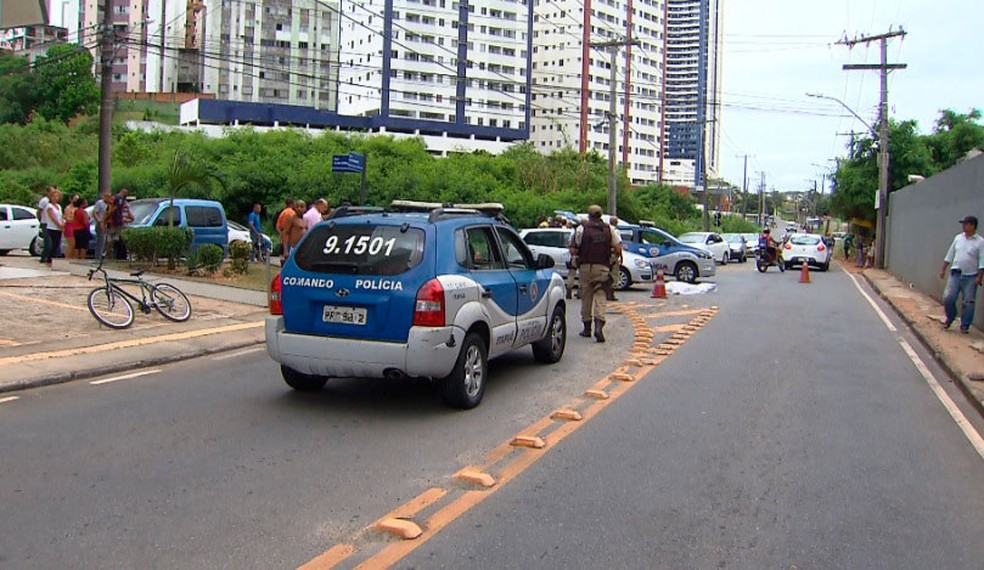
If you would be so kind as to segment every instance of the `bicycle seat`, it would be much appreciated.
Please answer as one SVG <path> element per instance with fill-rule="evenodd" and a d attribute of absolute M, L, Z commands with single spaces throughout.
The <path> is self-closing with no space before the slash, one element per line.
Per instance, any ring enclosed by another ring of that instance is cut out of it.
<path fill-rule="evenodd" d="M 146 271 L 144 270 L 140 270 L 138 271 L 132 272 L 131 271 L 130 276 L 136 277 L 139 277 Z"/>

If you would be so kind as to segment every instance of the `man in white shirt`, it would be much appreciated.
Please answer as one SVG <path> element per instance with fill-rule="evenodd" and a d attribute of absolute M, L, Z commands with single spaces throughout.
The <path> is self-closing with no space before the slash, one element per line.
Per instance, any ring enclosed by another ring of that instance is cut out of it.
<path fill-rule="evenodd" d="M 960 314 L 960 332 L 967 334 L 973 321 L 977 288 L 982 285 L 984 277 L 984 238 L 976 234 L 978 219 L 974 216 L 967 216 L 959 222 L 963 225 L 963 232 L 955 236 L 946 254 L 940 274 L 941 279 L 947 278 L 943 298 L 946 320 L 943 326 L 946 330 L 957 317 L 957 307 L 956 303 L 958 296 L 962 296 L 962 304 Z M 950 277 L 946 277 L 948 268 Z"/>
<path fill-rule="evenodd" d="M 47 200 L 43 199 L 39 202 L 39 206 L 44 205 L 40 219 L 42 224 L 45 228 L 46 238 L 41 256 L 41 262 L 50 265 L 53 257 L 60 257 L 62 232 L 64 226 L 60 202 L 62 195 L 60 191 L 52 187 L 49 191 Z"/>
<path fill-rule="evenodd" d="M 324 212 L 328 209 L 328 204 L 326 200 L 322 198 L 314 202 L 308 210 L 304 213 L 303 218 L 306 224 L 306 230 L 310 230 L 318 223 L 322 221 Z"/>

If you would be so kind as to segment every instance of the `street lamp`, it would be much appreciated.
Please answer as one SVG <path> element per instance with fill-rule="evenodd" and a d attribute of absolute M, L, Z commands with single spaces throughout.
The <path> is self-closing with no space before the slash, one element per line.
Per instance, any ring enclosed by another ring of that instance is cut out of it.
<path fill-rule="evenodd" d="M 865 125 L 871 133 L 875 132 L 874 128 L 863 118 L 845 103 L 839 99 L 828 95 L 813 93 L 806 93 L 806 96 L 815 98 L 831 100 L 839 104 Z"/>

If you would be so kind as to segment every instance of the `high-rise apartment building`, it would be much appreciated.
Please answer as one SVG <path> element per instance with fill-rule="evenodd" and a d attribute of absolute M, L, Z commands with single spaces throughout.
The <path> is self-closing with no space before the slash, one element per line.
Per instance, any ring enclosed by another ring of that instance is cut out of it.
<path fill-rule="evenodd" d="M 114 34 L 116 40 L 112 65 L 113 81 L 113 90 L 131 92 L 146 91 L 147 73 L 148 37 L 150 18 L 150 0 L 113 0 L 112 11 Z M 96 74 L 101 73 L 100 32 L 102 28 L 104 0 L 82 0 L 82 7 L 79 30 L 77 35 L 78 43 L 90 50 L 94 56 Z"/>
<path fill-rule="evenodd" d="M 698 180 L 698 149 L 703 141 L 703 157 L 708 178 L 715 176 L 719 168 L 720 125 L 721 111 L 720 82 L 721 76 L 720 57 L 722 26 L 719 0 L 667 0 L 667 14 L 664 123 L 665 127 L 665 150 L 662 179 L 664 183 L 694 187 Z"/>
<path fill-rule="evenodd" d="M 613 123 L 618 130 L 616 156 L 634 185 L 657 182 L 660 155 L 662 76 L 664 49 L 665 8 L 663 0 L 537 0 L 535 8 L 532 119 L 530 138 L 537 150 L 549 153 L 565 148 L 608 154 L 610 129 Z M 612 93 L 611 49 L 617 49 L 615 92 L 617 112 L 613 122 L 609 120 Z M 615 47 L 594 47 L 590 44 L 621 41 L 631 37 L 635 44 Z"/>
<path fill-rule="evenodd" d="M 339 65 L 338 110 L 340 114 L 376 118 L 374 122 L 391 131 L 460 136 L 497 140 L 525 139 L 528 135 L 532 6 L 525 0 L 475 0 L 463 3 L 453 0 L 341 0 L 342 15 Z"/>
<path fill-rule="evenodd" d="M 716 171 L 720 109 L 718 98 L 720 31 L 717 0 L 536 0 L 534 31 L 534 57 L 531 141 L 540 152 L 552 152 L 564 148 L 608 154 L 610 124 L 618 129 L 616 156 L 633 184 L 660 182 L 693 186 L 698 118 L 698 82 L 707 83 L 704 110 L 708 133 L 705 138 L 708 172 Z M 615 90 L 617 100 L 615 121 L 609 119 L 612 88 L 611 50 L 617 48 Z M 706 41 L 706 62 L 698 62 L 700 41 Z M 622 44 L 615 48 L 597 44 Z M 701 81 L 699 70 L 707 76 Z"/>
<path fill-rule="evenodd" d="M 203 92 L 215 94 L 217 98 L 237 101 L 285 104 L 332 110 L 336 107 L 337 97 L 340 8 L 337 0 L 210 0 L 195 11 L 194 26 L 187 29 L 185 49 L 197 50 L 202 74 L 200 88 Z"/>

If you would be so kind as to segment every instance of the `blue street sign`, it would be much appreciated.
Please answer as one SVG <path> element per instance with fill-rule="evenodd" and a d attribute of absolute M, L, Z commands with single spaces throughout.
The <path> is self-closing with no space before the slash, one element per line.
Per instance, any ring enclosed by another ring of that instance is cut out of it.
<path fill-rule="evenodd" d="M 355 172 L 361 172 L 364 168 L 364 162 L 365 160 L 363 155 L 359 153 L 354 152 L 350 152 L 348 156 L 349 160 L 349 164 L 351 168 L 353 168 Z"/>
<path fill-rule="evenodd" d="M 360 172 L 360 170 L 356 170 L 351 167 L 350 158 L 348 155 L 334 155 L 332 161 L 332 172 Z"/>
<path fill-rule="evenodd" d="M 347 155 L 334 155 L 332 162 L 332 172 L 346 172 L 361 173 L 364 171 L 365 157 L 359 153 L 351 152 Z"/>

